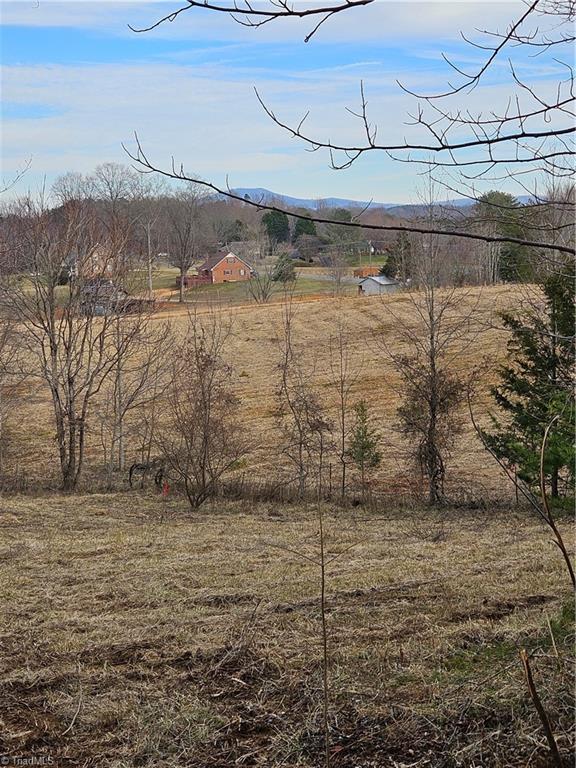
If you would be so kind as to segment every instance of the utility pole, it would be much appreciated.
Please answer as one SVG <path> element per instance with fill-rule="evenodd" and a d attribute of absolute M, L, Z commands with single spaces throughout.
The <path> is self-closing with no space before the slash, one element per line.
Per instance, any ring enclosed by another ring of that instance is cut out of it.
<path fill-rule="evenodd" d="M 148 295 L 149 299 L 153 299 L 153 272 L 152 268 L 153 262 L 151 242 L 151 229 L 157 221 L 148 219 L 146 222 L 145 227 L 147 242 L 147 266 L 148 288 Z"/>

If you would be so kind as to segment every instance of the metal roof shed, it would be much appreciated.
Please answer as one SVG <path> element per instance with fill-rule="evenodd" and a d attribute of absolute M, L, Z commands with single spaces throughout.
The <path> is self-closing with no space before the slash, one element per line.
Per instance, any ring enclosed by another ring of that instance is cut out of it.
<path fill-rule="evenodd" d="M 401 288 L 401 283 L 383 275 L 374 275 L 363 278 L 359 283 L 359 292 L 368 295 L 375 295 L 395 292 Z"/>

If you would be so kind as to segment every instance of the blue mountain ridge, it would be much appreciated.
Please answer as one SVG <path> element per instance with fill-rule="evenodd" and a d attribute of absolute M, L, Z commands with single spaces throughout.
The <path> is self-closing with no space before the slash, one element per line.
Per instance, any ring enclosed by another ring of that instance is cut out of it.
<path fill-rule="evenodd" d="M 264 188 L 233 188 L 232 192 L 241 197 L 249 196 L 251 201 L 267 204 L 274 201 L 278 202 L 283 206 L 304 208 L 314 210 L 321 208 L 356 208 L 385 209 L 394 214 L 394 209 L 420 209 L 423 205 L 411 203 L 399 203 L 370 201 L 361 201 L 350 199 L 333 197 L 316 199 L 295 197 L 274 192 Z M 449 200 L 440 201 L 435 205 L 449 207 L 467 207 L 473 204 L 473 200 L 466 198 L 457 198 Z M 517 198 L 520 203 L 530 202 L 529 196 L 522 196 Z"/>

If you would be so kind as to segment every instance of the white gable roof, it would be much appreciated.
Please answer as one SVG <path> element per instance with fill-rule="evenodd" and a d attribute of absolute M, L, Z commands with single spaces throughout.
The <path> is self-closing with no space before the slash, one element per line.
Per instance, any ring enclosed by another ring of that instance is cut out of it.
<path fill-rule="evenodd" d="M 371 276 L 368 276 L 360 280 L 360 284 L 367 281 L 373 281 L 381 285 L 392 285 L 399 284 L 399 281 L 388 277 L 384 275 L 375 275 Z"/>

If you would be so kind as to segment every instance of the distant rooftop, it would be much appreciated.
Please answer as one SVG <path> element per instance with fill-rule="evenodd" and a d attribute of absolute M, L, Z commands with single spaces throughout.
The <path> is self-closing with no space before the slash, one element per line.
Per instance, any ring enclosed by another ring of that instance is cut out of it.
<path fill-rule="evenodd" d="M 361 283 L 369 280 L 374 281 L 381 285 L 387 285 L 398 284 L 399 281 L 388 277 L 383 275 L 372 275 L 361 279 L 360 281 Z"/>

